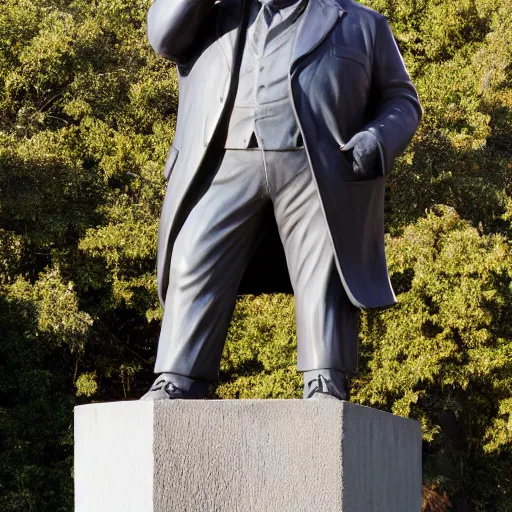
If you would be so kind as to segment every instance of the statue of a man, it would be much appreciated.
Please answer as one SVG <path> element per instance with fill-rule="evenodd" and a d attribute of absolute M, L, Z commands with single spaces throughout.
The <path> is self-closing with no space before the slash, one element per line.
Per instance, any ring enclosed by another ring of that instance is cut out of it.
<path fill-rule="evenodd" d="M 298 353 L 297 370 L 304 372 L 304 398 L 348 399 L 347 378 L 357 370 L 357 322 L 359 309 L 384 308 L 396 303 L 385 260 L 383 220 L 385 177 L 411 140 L 423 111 L 385 16 L 351 0 L 155 0 L 148 12 L 148 39 L 156 53 L 178 64 L 179 100 L 176 133 L 164 170 L 168 183 L 159 226 L 157 260 L 158 292 L 164 311 L 154 372 L 160 374 L 143 400 L 207 397 L 209 386 L 217 380 L 223 347 L 238 292 L 283 291 L 289 282 L 295 295 Z M 276 268 L 284 260 L 288 268 Z"/>

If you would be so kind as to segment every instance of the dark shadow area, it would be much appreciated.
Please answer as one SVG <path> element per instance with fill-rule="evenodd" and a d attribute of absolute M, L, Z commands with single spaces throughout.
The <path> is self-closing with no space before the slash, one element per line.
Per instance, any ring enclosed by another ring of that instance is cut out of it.
<path fill-rule="evenodd" d="M 0 331 L 2 335 L 0 346 L 0 460 L 0 510 L 7 512 L 23 510 L 37 510 L 43 512 L 63 512 L 73 508 L 73 484 L 71 474 L 73 450 L 73 440 L 71 424 L 74 404 L 73 381 L 74 360 L 65 347 L 54 347 L 42 332 L 38 332 L 36 306 L 29 300 L 0 297 Z"/>
<path fill-rule="evenodd" d="M 507 197 L 512 194 L 512 179 L 509 166 L 512 155 L 512 131 L 511 127 L 512 113 L 508 108 L 500 107 L 490 112 L 492 132 L 485 147 L 478 149 L 457 149 L 442 133 L 428 133 L 421 141 L 415 141 L 411 148 L 414 153 L 412 164 L 399 161 L 393 173 L 388 177 L 387 186 L 385 218 L 387 230 L 392 234 L 398 234 L 404 226 L 414 222 L 424 215 L 426 210 L 437 204 L 443 204 L 454 207 L 459 215 L 487 233 L 508 233 L 510 224 L 499 217 L 506 211 Z"/>

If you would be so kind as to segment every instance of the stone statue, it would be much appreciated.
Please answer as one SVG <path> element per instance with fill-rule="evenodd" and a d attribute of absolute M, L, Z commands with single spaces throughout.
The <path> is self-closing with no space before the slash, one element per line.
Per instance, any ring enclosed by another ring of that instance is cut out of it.
<path fill-rule="evenodd" d="M 293 291 L 295 296 L 298 350 L 297 370 L 304 372 L 304 398 L 349 400 L 347 378 L 357 372 L 357 323 L 359 309 L 386 308 L 396 303 L 385 260 L 383 219 L 385 178 L 414 135 L 423 110 L 385 17 L 352 0 L 156 0 L 148 11 L 148 39 L 156 53 L 178 64 L 179 102 L 176 133 L 163 170 L 168 183 L 159 226 L 157 258 L 158 293 L 164 312 L 154 372 L 160 374 L 143 400 L 206 397 L 211 383 L 216 382 L 225 338 L 238 292 Z"/>

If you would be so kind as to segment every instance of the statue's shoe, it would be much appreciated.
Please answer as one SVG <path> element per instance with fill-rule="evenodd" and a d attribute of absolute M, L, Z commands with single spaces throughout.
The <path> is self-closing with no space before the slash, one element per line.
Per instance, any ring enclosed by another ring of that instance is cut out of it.
<path fill-rule="evenodd" d="M 149 401 L 176 399 L 198 399 L 207 398 L 209 394 L 208 385 L 200 381 L 194 381 L 191 379 L 187 379 L 186 386 L 181 385 L 178 381 L 184 379 L 169 373 L 162 373 L 154 382 L 148 392 L 140 398 L 140 400 Z"/>
<path fill-rule="evenodd" d="M 305 386 L 305 398 L 315 400 L 338 400 L 349 401 L 349 394 L 346 376 L 340 373 L 335 374 L 335 379 L 332 380 L 319 373 L 315 379 L 309 380 Z"/>

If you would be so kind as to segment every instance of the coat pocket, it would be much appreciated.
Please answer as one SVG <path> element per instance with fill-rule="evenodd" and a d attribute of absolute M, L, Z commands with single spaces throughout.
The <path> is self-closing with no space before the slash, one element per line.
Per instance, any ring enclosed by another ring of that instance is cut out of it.
<path fill-rule="evenodd" d="M 169 180 L 172 171 L 176 162 L 178 155 L 179 151 L 172 145 L 168 153 L 164 167 L 163 173 L 166 180 Z"/>
<path fill-rule="evenodd" d="M 342 46 L 338 44 L 333 44 L 331 48 L 331 55 L 338 58 L 342 58 L 347 59 L 359 64 L 364 68 L 368 80 L 370 76 L 370 66 L 369 57 L 364 53 L 347 46 Z"/>
<path fill-rule="evenodd" d="M 380 175 L 375 175 L 365 179 L 349 180 L 345 180 L 344 183 L 346 185 L 350 188 L 352 186 L 364 188 L 366 184 L 366 188 L 370 188 L 374 186 L 385 186 L 385 178 Z"/>

